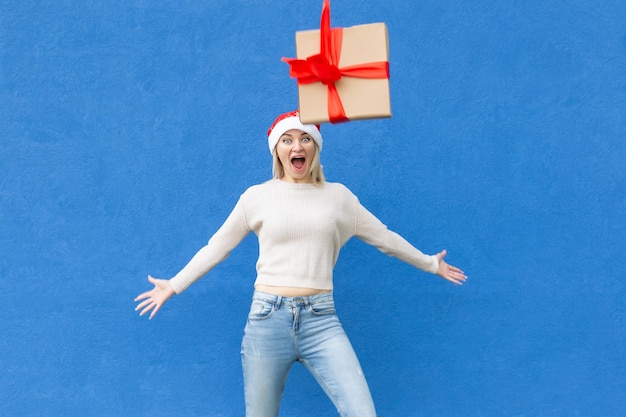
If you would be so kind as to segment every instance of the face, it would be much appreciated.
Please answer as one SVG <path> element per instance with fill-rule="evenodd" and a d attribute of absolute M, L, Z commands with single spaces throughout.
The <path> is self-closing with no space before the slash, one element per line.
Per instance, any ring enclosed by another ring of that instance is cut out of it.
<path fill-rule="evenodd" d="M 310 172 L 311 163 L 315 154 L 316 149 L 314 140 L 310 135 L 305 132 L 295 129 L 286 132 L 280 137 L 276 146 L 276 152 L 284 170 L 284 175 L 283 180 L 288 182 L 301 183 L 303 182 L 308 183 L 313 182 Z"/>

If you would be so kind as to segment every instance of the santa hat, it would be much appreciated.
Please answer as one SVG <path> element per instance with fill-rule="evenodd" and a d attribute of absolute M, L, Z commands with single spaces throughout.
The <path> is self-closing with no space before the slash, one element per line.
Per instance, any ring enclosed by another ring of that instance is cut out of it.
<path fill-rule="evenodd" d="M 268 144 L 270 153 L 272 153 L 280 137 L 286 132 L 292 129 L 297 129 L 308 133 L 318 145 L 320 152 L 322 148 L 322 138 L 319 125 L 309 124 L 302 124 L 300 120 L 298 110 L 280 115 L 274 122 L 268 131 Z"/>

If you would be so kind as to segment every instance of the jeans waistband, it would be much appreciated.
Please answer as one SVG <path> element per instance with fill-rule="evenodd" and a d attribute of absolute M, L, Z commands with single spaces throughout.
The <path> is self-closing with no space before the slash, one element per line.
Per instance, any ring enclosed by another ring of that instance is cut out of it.
<path fill-rule="evenodd" d="M 333 301 L 333 293 L 330 292 L 308 296 L 286 297 L 255 290 L 253 296 L 253 300 L 263 301 L 275 305 L 277 308 L 284 304 L 300 306 L 307 306 L 316 304 L 316 303 Z"/>

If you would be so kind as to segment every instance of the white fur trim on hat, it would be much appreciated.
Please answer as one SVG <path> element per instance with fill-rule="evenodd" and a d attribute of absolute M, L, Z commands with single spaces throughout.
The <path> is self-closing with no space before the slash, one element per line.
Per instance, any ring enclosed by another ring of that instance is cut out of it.
<path fill-rule="evenodd" d="M 305 132 L 310 135 L 317 144 L 321 152 L 323 139 L 318 125 L 310 124 L 302 124 L 300 120 L 298 111 L 294 111 L 292 112 L 286 113 L 278 117 L 268 131 L 268 144 L 270 153 L 272 153 L 280 137 L 286 132 L 292 129 L 297 129 Z"/>

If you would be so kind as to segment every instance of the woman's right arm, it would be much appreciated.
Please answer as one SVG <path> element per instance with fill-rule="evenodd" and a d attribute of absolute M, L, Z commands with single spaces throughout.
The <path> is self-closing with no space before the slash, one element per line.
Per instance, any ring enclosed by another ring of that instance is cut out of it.
<path fill-rule="evenodd" d="M 144 300 L 136 307 L 135 311 L 141 310 L 140 316 L 152 311 L 148 319 L 152 319 L 166 301 L 175 293 L 168 280 L 156 279 L 151 276 L 147 276 L 149 281 L 155 287 L 151 290 L 141 294 L 134 299 L 137 302 Z"/>
<path fill-rule="evenodd" d="M 200 249 L 185 266 L 171 280 L 159 280 L 149 277 L 149 281 L 155 285 L 153 289 L 138 296 L 135 301 L 145 300 L 137 306 L 136 310 L 143 309 L 139 315 L 143 315 L 152 309 L 151 319 L 160 308 L 172 295 L 181 293 L 192 284 L 207 273 L 218 264 L 227 258 L 233 249 L 249 234 L 250 230 L 247 224 L 243 210 L 243 205 L 240 199 L 233 210 L 218 231 L 212 236 L 207 245 Z"/>

